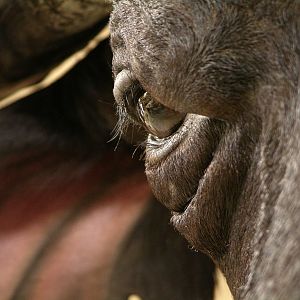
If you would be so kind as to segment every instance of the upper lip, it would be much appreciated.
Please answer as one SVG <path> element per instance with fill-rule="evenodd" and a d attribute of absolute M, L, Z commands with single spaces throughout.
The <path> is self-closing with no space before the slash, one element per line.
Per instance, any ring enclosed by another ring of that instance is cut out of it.
<path fill-rule="evenodd" d="M 208 130 L 210 126 L 206 117 L 201 117 L 198 115 L 188 115 L 185 121 L 177 133 L 157 146 L 148 145 L 146 153 L 146 173 L 156 196 L 170 210 L 179 214 L 183 213 L 197 195 L 199 186 L 209 166 L 214 158 L 214 151 L 217 145 L 212 144 L 207 135 Z M 199 142 L 195 144 L 195 137 Z M 165 182 L 165 186 L 162 190 L 163 182 Z M 185 188 L 180 187 L 186 183 Z M 191 153 L 186 153 L 188 148 Z M 193 151 L 190 149 L 196 149 Z M 194 135 L 191 130 L 195 133 Z M 155 193 L 157 190 L 158 194 Z"/>
<path fill-rule="evenodd" d="M 147 143 L 147 168 L 156 168 L 157 164 L 161 164 L 165 158 L 179 146 L 183 141 L 186 138 L 188 129 L 186 125 L 185 120 L 179 130 L 173 134 L 166 138 L 158 138 L 154 136 L 149 135 Z"/>

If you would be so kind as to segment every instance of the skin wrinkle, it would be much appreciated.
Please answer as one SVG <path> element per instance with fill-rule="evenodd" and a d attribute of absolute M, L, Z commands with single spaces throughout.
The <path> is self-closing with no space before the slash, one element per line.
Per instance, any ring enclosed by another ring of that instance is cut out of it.
<path fill-rule="evenodd" d="M 300 6 L 296 1 L 217 1 L 198 1 L 178 0 L 171 3 L 160 0 L 146 1 L 115 1 L 111 21 L 114 72 L 122 70 L 122 59 L 133 75 L 150 95 L 159 102 L 172 109 L 186 113 L 187 135 L 181 127 L 175 136 L 154 146 L 148 141 L 146 152 L 146 174 L 156 197 L 173 212 L 172 222 L 194 247 L 209 255 L 225 274 L 232 292 L 237 299 L 298 299 L 296 295 L 300 288 L 299 249 L 300 233 L 294 231 L 299 221 L 300 209 L 296 202 L 300 194 L 297 182 L 299 175 L 299 129 L 299 18 Z M 198 121 L 195 115 L 203 115 L 209 117 L 209 122 Z M 114 36 L 122 41 L 122 48 L 114 47 Z M 287 277 L 283 282 L 280 275 L 283 270 L 288 270 Z M 195 195 L 189 205 L 182 211 L 191 195 Z"/>

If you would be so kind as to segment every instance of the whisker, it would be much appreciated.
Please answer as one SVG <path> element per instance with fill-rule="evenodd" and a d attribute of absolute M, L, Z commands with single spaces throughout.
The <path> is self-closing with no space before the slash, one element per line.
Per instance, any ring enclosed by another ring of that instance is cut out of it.
<path fill-rule="evenodd" d="M 118 106 L 117 108 L 117 112 L 119 117 L 118 121 L 112 131 L 112 138 L 107 142 L 112 142 L 113 140 L 118 139 L 117 142 L 116 148 L 118 147 L 120 140 L 122 136 L 127 130 L 128 126 L 130 123 L 130 121 L 127 115 L 125 108 L 121 106 Z"/>
<path fill-rule="evenodd" d="M 131 102 L 134 101 L 137 92 L 135 88 L 137 82 L 130 73 L 126 73 L 129 79 L 133 84 L 127 87 L 127 91 L 123 91 L 121 87 L 115 86 L 120 92 L 122 95 L 121 103 L 117 107 L 118 121 L 111 133 L 113 137 L 107 142 L 111 142 L 117 139 L 117 144 L 115 150 L 116 150 L 119 144 L 122 137 L 127 133 L 130 126 L 132 126 L 131 138 L 131 142 L 133 142 L 134 134 L 134 129 L 137 125 L 137 127 L 143 127 L 137 123 L 137 118 L 135 118 L 135 112 L 133 106 Z M 135 153 L 140 146 L 133 152 Z"/>
<path fill-rule="evenodd" d="M 131 157 L 134 158 L 135 155 L 138 150 L 141 146 L 142 145 L 137 145 L 134 150 Z"/>
<path fill-rule="evenodd" d="M 141 142 L 137 145 L 135 145 L 135 150 L 133 152 L 132 157 L 133 159 L 138 150 L 142 149 L 142 152 L 141 150 L 139 160 L 144 160 L 145 156 L 145 151 L 146 143 L 147 142 L 143 141 Z"/>
<path fill-rule="evenodd" d="M 147 142 L 145 141 L 143 141 L 140 145 L 141 148 L 143 148 L 143 150 L 140 155 L 139 160 L 145 160 L 146 152 L 146 148 Z"/>

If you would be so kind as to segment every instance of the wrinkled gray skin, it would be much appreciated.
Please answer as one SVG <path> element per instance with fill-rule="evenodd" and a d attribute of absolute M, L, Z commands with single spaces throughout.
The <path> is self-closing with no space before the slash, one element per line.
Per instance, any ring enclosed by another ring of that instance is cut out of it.
<path fill-rule="evenodd" d="M 299 41 L 299 19 L 300 7 L 297 1 L 233 1 L 179 0 L 171 1 L 115 0 L 111 22 L 111 43 L 114 55 L 113 70 L 116 77 L 123 70 L 128 70 L 132 81 L 137 80 L 148 93 L 161 103 L 170 108 L 187 114 L 184 124 L 175 134 L 154 144 L 149 139 L 146 151 L 146 174 L 156 197 L 172 211 L 172 224 L 197 249 L 209 255 L 222 270 L 236 299 L 299 299 L 300 295 L 300 187 L 299 182 L 300 154 Z M 118 103 L 122 104 L 123 99 L 121 93 L 116 93 Z M 122 90 L 122 86 L 115 86 L 115 90 Z"/>

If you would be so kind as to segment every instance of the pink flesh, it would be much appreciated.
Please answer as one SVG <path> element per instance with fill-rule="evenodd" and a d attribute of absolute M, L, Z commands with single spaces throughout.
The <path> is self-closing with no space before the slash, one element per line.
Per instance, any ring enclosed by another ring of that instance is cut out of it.
<path fill-rule="evenodd" d="M 104 155 L 100 160 L 87 162 L 79 159 L 73 159 L 66 162 L 67 154 L 53 154 L 45 152 L 43 156 L 31 162 L 25 154 L 16 158 L 9 157 L 0 169 L 0 256 L 0 295 L 3 300 L 10 299 L 14 293 L 32 260 L 37 261 L 37 255 L 39 250 L 52 233 L 56 232 L 38 261 L 34 266 L 30 276 L 26 276 L 22 291 L 30 300 L 90 299 L 104 299 L 106 286 L 109 280 L 110 273 L 120 245 L 144 209 L 150 197 L 150 193 L 142 169 L 122 155 L 116 158 L 113 154 Z M 67 222 L 61 222 L 69 217 Z"/>

